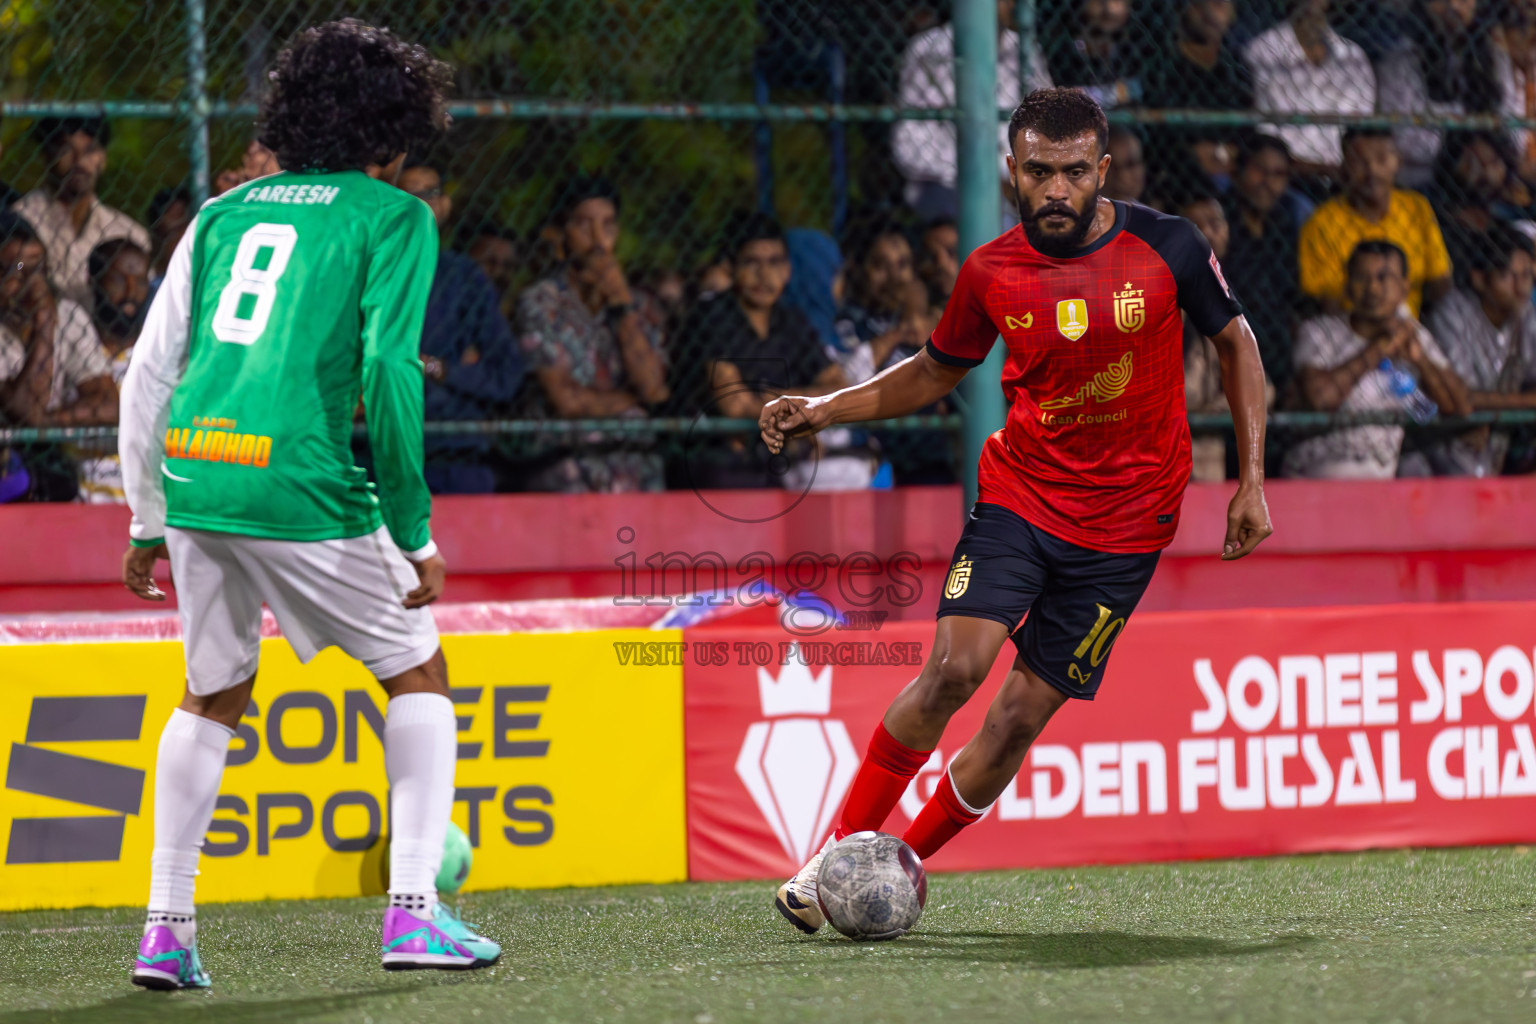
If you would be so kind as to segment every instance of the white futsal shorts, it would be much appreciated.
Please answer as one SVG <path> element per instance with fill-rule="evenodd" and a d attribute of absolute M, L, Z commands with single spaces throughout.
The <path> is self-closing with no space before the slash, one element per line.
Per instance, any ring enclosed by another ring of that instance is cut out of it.
<path fill-rule="evenodd" d="M 258 538 L 228 533 L 167 528 L 166 536 L 183 633 L 189 691 L 203 697 L 240 684 L 257 673 L 262 603 L 266 603 L 299 659 L 306 663 L 332 644 L 363 663 L 379 680 L 391 678 L 427 662 L 440 646 L 435 622 L 428 608 L 406 610 L 400 603 L 419 583 L 417 575 L 384 528 L 364 536 L 309 542 Z"/>

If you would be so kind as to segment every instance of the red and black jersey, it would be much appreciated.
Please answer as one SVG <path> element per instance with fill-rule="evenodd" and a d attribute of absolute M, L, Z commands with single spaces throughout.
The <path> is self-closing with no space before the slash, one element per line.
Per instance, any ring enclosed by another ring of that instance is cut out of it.
<path fill-rule="evenodd" d="M 1052 535 L 1089 549 L 1128 553 L 1158 551 L 1172 541 L 1190 471 L 1190 442 L 1184 394 L 1181 308 L 1201 333 L 1213 337 L 1241 312 L 1203 235 L 1187 220 L 1117 200 L 1113 225 L 1104 235 L 1069 258 L 1054 258 L 1035 251 L 1019 226 L 974 251 L 964 263 L 941 320 L 926 347 L 934 360 L 967 368 L 982 363 L 999 334 L 1009 349 L 1001 382 L 1010 407 L 1005 427 L 987 439 L 979 465 L 979 500 L 1005 506 Z"/>

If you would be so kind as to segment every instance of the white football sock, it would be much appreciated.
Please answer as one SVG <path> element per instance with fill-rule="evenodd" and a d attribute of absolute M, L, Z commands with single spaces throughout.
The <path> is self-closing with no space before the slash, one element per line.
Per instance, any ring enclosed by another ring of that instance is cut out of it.
<path fill-rule="evenodd" d="M 390 905 L 404 907 L 424 919 L 430 918 L 437 900 L 436 879 L 439 870 L 454 797 L 454 775 L 457 752 L 457 724 L 451 701 L 445 695 L 419 692 L 400 695 L 388 701 L 383 740 L 387 776 L 391 787 L 390 844 Z"/>
<path fill-rule="evenodd" d="M 213 815 L 232 731 L 218 722 L 176 708 L 163 730 L 158 750 L 155 775 L 155 828 L 146 932 L 157 923 L 168 926 L 184 946 L 190 944 L 195 933 L 194 887 L 200 851 Z"/>

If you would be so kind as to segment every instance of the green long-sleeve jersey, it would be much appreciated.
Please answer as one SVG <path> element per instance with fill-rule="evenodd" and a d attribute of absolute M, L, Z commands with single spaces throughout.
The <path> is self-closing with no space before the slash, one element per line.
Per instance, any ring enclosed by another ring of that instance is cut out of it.
<path fill-rule="evenodd" d="M 421 200 L 355 170 L 336 173 L 281 173 L 248 183 L 203 205 L 176 251 L 148 315 L 124 385 L 120 446 L 136 544 L 156 543 L 166 526 L 304 541 L 360 536 L 385 525 L 401 550 L 416 554 L 430 549 L 430 498 L 422 474 L 423 380 L 418 346 L 437 255 L 436 226 L 430 210 Z M 379 484 L 377 495 L 352 457 L 351 436 L 360 399 L 364 410 Z"/>

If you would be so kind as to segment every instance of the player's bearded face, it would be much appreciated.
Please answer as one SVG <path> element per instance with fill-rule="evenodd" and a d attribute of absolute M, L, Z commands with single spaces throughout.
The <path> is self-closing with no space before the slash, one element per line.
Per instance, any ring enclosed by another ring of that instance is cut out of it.
<path fill-rule="evenodd" d="M 1094 221 L 1101 190 L 1095 177 L 1095 184 L 1080 206 L 1074 206 L 1071 200 L 1046 200 L 1031 208 L 1028 199 L 1021 191 L 1018 204 L 1020 220 L 1031 246 L 1046 256 L 1068 255 L 1081 247 Z"/>
<path fill-rule="evenodd" d="M 1046 139 L 1027 129 L 1018 140 L 1020 152 L 1016 152 L 1018 207 L 1021 225 L 1032 248 L 1048 256 L 1070 256 L 1081 247 L 1093 225 L 1102 188 L 1101 178 L 1102 160 L 1097 140 L 1092 134 L 1060 141 Z"/>

